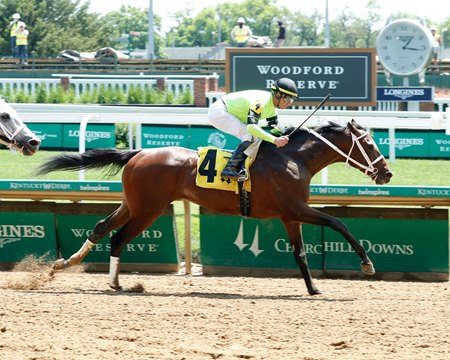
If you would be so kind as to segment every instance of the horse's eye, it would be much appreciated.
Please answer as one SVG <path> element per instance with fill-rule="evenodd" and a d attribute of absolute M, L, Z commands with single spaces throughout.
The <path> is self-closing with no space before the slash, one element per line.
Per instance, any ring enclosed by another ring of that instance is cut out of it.
<path fill-rule="evenodd" d="M 0 114 L 2 115 L 0 115 L 2 119 L 6 120 L 10 118 L 10 115 L 8 113 L 4 112 L 2 113 Z"/>

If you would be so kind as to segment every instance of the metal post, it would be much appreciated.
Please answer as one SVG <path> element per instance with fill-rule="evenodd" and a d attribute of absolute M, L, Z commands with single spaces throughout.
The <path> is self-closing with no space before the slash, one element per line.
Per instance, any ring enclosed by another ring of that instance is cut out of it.
<path fill-rule="evenodd" d="M 390 128 L 388 129 L 389 141 L 389 161 L 392 163 L 396 162 L 395 161 L 395 128 Z"/>
<path fill-rule="evenodd" d="M 325 48 L 329 48 L 330 46 L 330 32 L 329 17 L 329 13 L 328 0 L 326 0 L 325 17 L 325 33 L 324 46 Z"/>
<path fill-rule="evenodd" d="M 80 154 L 84 152 L 85 152 L 86 148 L 85 143 L 86 134 L 87 124 L 93 117 L 92 115 L 84 115 L 81 120 L 80 122 L 79 137 L 79 152 Z M 85 178 L 85 170 L 81 169 L 83 170 L 79 170 L 79 180 L 84 182 Z"/>
<path fill-rule="evenodd" d="M 324 185 L 328 184 L 328 167 L 326 167 L 321 170 L 321 183 Z"/>
<path fill-rule="evenodd" d="M 220 3 L 218 6 L 218 43 L 220 44 L 222 42 L 221 27 L 221 18 L 220 7 Z"/>
<path fill-rule="evenodd" d="M 191 217 L 190 202 L 186 200 L 183 200 L 184 206 L 185 228 L 185 274 L 189 276 L 192 272 L 192 261 L 191 238 Z"/>
<path fill-rule="evenodd" d="M 154 23 L 153 4 L 153 0 L 150 0 L 149 4 L 148 17 L 148 51 L 147 56 L 149 60 L 153 60 L 154 56 Z"/>

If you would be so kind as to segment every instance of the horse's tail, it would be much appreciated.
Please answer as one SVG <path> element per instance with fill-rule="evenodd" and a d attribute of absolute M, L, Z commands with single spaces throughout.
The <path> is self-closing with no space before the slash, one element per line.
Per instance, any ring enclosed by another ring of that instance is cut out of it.
<path fill-rule="evenodd" d="M 37 168 L 37 175 L 43 175 L 55 171 L 70 171 L 87 169 L 107 169 L 107 175 L 114 175 L 119 172 L 122 167 L 133 157 L 142 150 L 127 150 L 105 149 L 92 149 L 80 154 L 66 153 L 61 154 L 51 157 L 44 163 Z"/>

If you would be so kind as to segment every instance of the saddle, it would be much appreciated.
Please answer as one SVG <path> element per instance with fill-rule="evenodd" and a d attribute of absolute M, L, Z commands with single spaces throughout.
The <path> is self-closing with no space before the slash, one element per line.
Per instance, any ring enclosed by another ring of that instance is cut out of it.
<path fill-rule="evenodd" d="M 199 159 L 197 164 L 196 185 L 200 187 L 228 191 L 232 191 L 239 195 L 239 203 L 241 215 L 245 217 L 250 217 L 250 197 L 251 191 L 250 168 L 256 158 L 261 141 L 251 144 L 245 152 L 248 155 L 242 167 L 241 173 L 245 174 L 241 180 L 237 181 L 233 179 L 223 179 L 220 175 L 232 154 L 231 151 L 220 149 L 213 146 L 200 147 L 198 150 Z"/>

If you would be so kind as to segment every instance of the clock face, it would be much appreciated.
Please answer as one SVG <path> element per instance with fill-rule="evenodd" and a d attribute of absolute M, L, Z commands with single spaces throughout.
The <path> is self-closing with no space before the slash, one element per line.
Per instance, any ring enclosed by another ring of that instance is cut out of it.
<path fill-rule="evenodd" d="M 388 24 L 380 33 L 377 39 L 377 52 L 379 60 L 386 70 L 393 74 L 407 76 L 417 74 L 427 67 L 432 57 L 432 45 L 433 39 L 430 31 L 418 22 L 407 19 L 399 19 Z"/>

